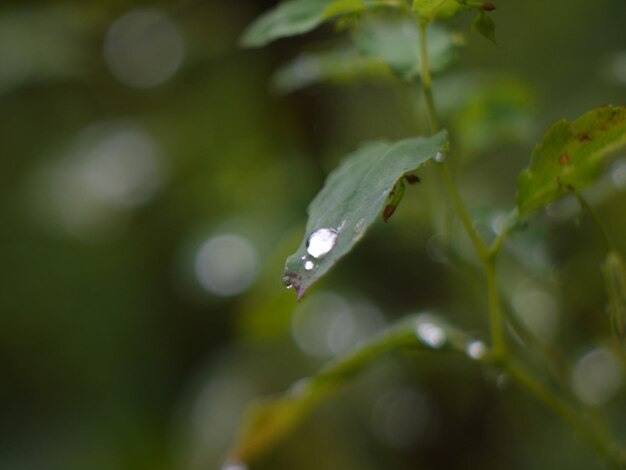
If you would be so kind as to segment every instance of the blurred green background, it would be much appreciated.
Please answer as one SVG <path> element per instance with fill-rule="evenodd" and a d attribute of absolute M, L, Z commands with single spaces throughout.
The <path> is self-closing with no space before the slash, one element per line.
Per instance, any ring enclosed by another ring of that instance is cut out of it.
<path fill-rule="evenodd" d="M 285 96 L 273 92 L 272 72 L 304 50 L 334 41 L 330 25 L 303 38 L 280 41 L 263 50 L 241 50 L 236 43 L 245 26 L 274 1 L 25 1 L 0 4 L 0 398 L 0 469 L 220 469 L 243 408 L 251 398 L 280 391 L 394 319 L 410 312 L 432 309 L 478 335 L 485 330 L 483 288 L 465 241 L 433 173 L 426 171 L 388 224 L 379 223 L 354 253 L 300 304 L 281 284 L 283 262 L 303 237 L 306 206 L 337 162 L 365 139 L 405 137 L 427 127 L 422 113 L 412 114 L 416 92 L 379 76 L 348 85 L 315 85 Z M 436 99 L 453 134 L 454 158 L 461 189 L 485 234 L 514 203 L 516 178 L 545 129 L 558 117 L 574 118 L 604 103 L 626 104 L 626 4 L 623 0 L 502 2 L 495 13 L 498 47 L 469 32 L 469 15 L 444 25 L 457 33 L 458 61 L 447 73 L 435 76 Z M 464 359 L 421 355 L 386 358 L 315 414 L 259 467 L 269 469 L 587 469 L 602 468 L 568 428 L 496 372 L 484 370 Z M 601 274 L 602 246 L 591 224 L 571 217 L 575 207 L 565 202 L 511 241 L 500 272 L 512 313 L 575 365 L 571 383 L 584 402 L 603 404 L 621 436 L 626 436 L 626 402 L 622 370 L 604 344 L 609 334 Z M 617 160 L 603 182 L 588 194 L 622 254 L 626 253 L 626 163 Z"/>

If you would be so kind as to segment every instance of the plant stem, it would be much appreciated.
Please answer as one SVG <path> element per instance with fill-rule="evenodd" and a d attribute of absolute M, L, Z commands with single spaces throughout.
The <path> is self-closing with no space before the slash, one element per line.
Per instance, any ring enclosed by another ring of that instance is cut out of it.
<path fill-rule="evenodd" d="M 421 73 L 421 80 L 432 130 L 433 134 L 439 132 L 439 126 L 432 91 L 432 81 L 430 72 L 429 59 L 427 45 L 427 22 L 421 20 L 420 25 L 420 51 Z"/>
<path fill-rule="evenodd" d="M 485 267 L 487 278 L 491 335 L 493 347 L 489 360 L 494 364 L 501 367 L 517 382 L 529 392 L 554 411 L 577 432 L 602 459 L 613 469 L 626 469 L 626 454 L 620 450 L 605 424 L 589 414 L 581 412 L 567 400 L 548 387 L 530 371 L 510 357 L 506 348 L 501 305 L 497 284 L 495 263 L 508 231 L 505 227 L 489 248 L 474 226 L 445 161 L 437 165 L 446 188 L 452 200 L 459 217 Z M 433 96 L 427 49 L 427 22 L 421 21 L 420 27 L 421 76 L 423 90 L 431 126 L 433 133 L 438 132 L 439 126 Z M 595 215 L 583 199 L 579 197 L 581 203 L 593 217 L 602 234 L 605 245 L 610 248 L 608 239 Z"/>
<path fill-rule="evenodd" d="M 492 258 L 488 258 L 485 263 L 487 276 L 490 322 L 491 334 L 493 345 L 493 354 L 496 359 L 503 358 L 506 352 L 506 348 L 501 305 L 498 291 L 495 267 L 495 260 Z"/>
<path fill-rule="evenodd" d="M 437 166 L 441 177 L 455 207 L 457 213 L 480 258 L 485 262 L 489 257 L 489 249 L 483 239 L 481 238 L 474 225 L 462 199 L 446 162 L 440 162 Z"/>
<path fill-rule="evenodd" d="M 441 177 L 454 205 L 456 211 L 479 256 L 486 268 L 489 293 L 489 300 L 492 338 L 496 355 L 503 354 L 505 345 L 501 311 L 496 282 L 495 269 L 495 257 L 491 253 L 489 248 L 477 231 L 462 199 L 446 162 L 442 161 L 437 166 Z M 432 83 L 429 66 L 427 43 L 427 23 L 423 21 L 420 24 L 420 52 L 422 85 L 431 125 L 433 133 L 438 132 L 439 128 L 435 106 L 432 93 Z"/>

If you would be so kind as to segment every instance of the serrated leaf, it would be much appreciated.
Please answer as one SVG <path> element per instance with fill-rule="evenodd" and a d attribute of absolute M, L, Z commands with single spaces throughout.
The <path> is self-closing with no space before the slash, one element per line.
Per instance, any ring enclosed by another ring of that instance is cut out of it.
<path fill-rule="evenodd" d="M 244 416 L 239 441 L 235 444 L 230 457 L 234 462 L 254 463 L 304 419 L 310 410 L 377 360 L 392 351 L 407 350 L 432 350 L 454 352 L 467 354 L 473 359 L 479 360 L 485 357 L 486 349 L 485 345 L 473 339 L 463 331 L 430 314 L 419 314 L 407 317 L 368 341 L 345 356 L 330 363 L 314 376 L 300 381 L 293 385 L 287 393 L 275 398 L 260 400 L 250 406 Z"/>
<path fill-rule="evenodd" d="M 347 83 L 359 80 L 378 78 L 393 78 L 387 66 L 382 62 L 362 56 L 351 44 L 327 51 L 315 53 L 303 53 L 294 60 L 280 68 L 274 75 L 272 81 L 273 87 L 280 93 L 290 93 L 317 83 Z"/>
<path fill-rule="evenodd" d="M 456 0 L 415 0 L 413 3 L 413 10 L 417 12 L 419 16 L 429 21 L 437 19 L 447 19 L 453 17 L 460 10 L 460 3 Z"/>
<path fill-rule="evenodd" d="M 316 28 L 326 21 L 348 14 L 356 13 L 370 8 L 387 7 L 400 7 L 403 3 L 393 0 L 289 0 L 281 3 L 258 18 L 248 27 L 241 40 L 242 45 L 246 47 L 261 47 L 275 40 L 280 38 L 304 34 Z"/>
<path fill-rule="evenodd" d="M 356 245 L 370 226 L 377 220 L 395 183 L 406 173 L 416 169 L 435 156 L 447 143 L 447 133 L 443 131 L 429 138 L 418 137 L 400 141 L 396 143 L 376 142 L 365 145 L 349 156 L 345 160 L 328 178 L 323 188 L 308 207 L 309 218 L 306 228 L 306 235 L 297 251 L 287 259 L 285 270 L 285 284 L 296 289 L 299 300 L 307 290 Z"/>
<path fill-rule="evenodd" d="M 537 210 L 562 197 L 572 190 L 579 191 L 592 184 L 601 173 L 605 158 L 613 152 L 626 147 L 626 106 L 605 106 L 587 113 L 572 123 L 566 120 L 559 121 L 551 127 L 533 153 L 529 167 L 520 174 L 517 197 L 517 205 L 521 215 L 525 215 Z"/>
<path fill-rule="evenodd" d="M 493 19 L 490 14 L 485 11 L 482 11 L 477 14 L 472 24 L 472 29 L 480 34 L 495 44 L 497 44 L 495 33 L 495 23 Z"/>
<path fill-rule="evenodd" d="M 394 73 L 404 80 L 411 81 L 418 77 L 421 69 L 420 48 L 420 37 L 419 26 L 413 20 L 406 18 L 369 18 L 360 25 L 354 32 L 352 37 L 356 48 L 366 57 L 382 61 L 388 65 Z M 436 72 L 442 69 L 454 61 L 455 43 L 450 34 L 444 29 L 434 25 L 429 27 L 428 32 L 429 36 L 428 47 L 431 71 Z"/>

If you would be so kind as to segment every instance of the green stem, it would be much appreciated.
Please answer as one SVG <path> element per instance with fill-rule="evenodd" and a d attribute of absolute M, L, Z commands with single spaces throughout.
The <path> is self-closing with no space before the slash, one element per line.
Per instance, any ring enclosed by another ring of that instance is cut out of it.
<path fill-rule="evenodd" d="M 477 231 L 450 172 L 447 162 L 443 161 L 437 165 L 440 175 L 451 198 L 456 211 L 465 229 L 487 270 L 487 279 L 489 290 L 489 299 L 492 335 L 495 353 L 501 355 L 504 351 L 504 337 L 500 305 L 497 290 L 494 262 L 495 257 L 491 255 L 489 248 Z M 427 23 L 423 21 L 420 24 L 420 41 L 422 85 L 433 133 L 437 132 L 439 128 L 436 111 L 432 94 L 432 82 L 430 73 L 427 46 Z"/>
<path fill-rule="evenodd" d="M 612 469 L 626 469 L 626 456 L 615 443 L 608 429 L 596 419 L 589 419 L 587 414 L 581 412 L 535 377 L 531 372 L 511 358 L 507 353 L 503 323 L 501 302 L 498 292 L 495 263 L 508 231 L 504 229 L 489 248 L 474 226 L 445 161 L 438 165 L 439 171 L 459 217 L 485 267 L 487 276 L 490 322 L 493 349 L 490 359 L 493 363 L 502 367 L 512 378 L 533 395 L 553 410 L 567 422 Z M 427 22 L 420 22 L 420 41 L 422 85 L 431 126 L 433 133 L 440 130 L 432 92 L 432 82 L 429 67 L 427 48 Z M 605 232 L 601 230 L 606 245 L 610 247 Z M 599 227 L 601 227 L 593 211 L 589 211 Z"/>
<path fill-rule="evenodd" d="M 485 262 L 489 257 L 489 248 L 479 234 L 476 229 L 462 199 L 446 162 L 440 162 L 437 166 L 441 177 L 454 205 L 456 212 L 481 259 Z"/>
<path fill-rule="evenodd" d="M 427 45 L 427 22 L 421 20 L 420 25 L 420 51 L 421 73 L 421 79 L 429 117 L 431 125 L 432 132 L 436 134 L 439 130 L 439 126 L 432 91 L 432 81 L 430 72 L 429 59 Z"/>
<path fill-rule="evenodd" d="M 490 321 L 491 334 L 493 345 L 493 354 L 496 359 L 503 358 L 506 353 L 506 348 L 501 305 L 498 291 L 494 259 L 488 259 L 485 264 L 487 275 L 489 305 Z"/>
<path fill-rule="evenodd" d="M 457 213 L 461 221 L 481 259 L 486 260 L 489 254 L 489 249 L 478 233 L 475 228 L 455 183 L 448 167 L 447 163 L 444 161 L 438 165 L 438 169 L 443 181 L 455 207 Z M 420 50 L 422 86 L 427 108 L 432 131 L 434 133 L 439 132 L 439 125 L 432 92 L 432 81 L 430 71 L 427 44 L 427 23 L 423 21 L 420 24 Z"/>

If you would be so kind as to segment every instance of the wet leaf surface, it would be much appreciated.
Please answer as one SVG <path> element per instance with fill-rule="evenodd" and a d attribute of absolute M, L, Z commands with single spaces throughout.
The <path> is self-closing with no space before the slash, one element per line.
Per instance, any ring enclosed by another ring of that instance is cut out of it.
<path fill-rule="evenodd" d="M 341 258 L 351 251 L 367 230 L 379 217 L 386 205 L 396 182 L 406 173 L 416 169 L 429 160 L 434 159 L 447 143 L 447 134 L 443 131 L 429 138 L 411 138 L 394 143 L 376 142 L 366 144 L 345 159 L 341 165 L 329 176 L 323 188 L 309 206 L 308 211 L 309 217 L 304 238 L 297 251 L 287 259 L 284 279 L 286 286 L 296 289 L 299 300 L 312 284 L 322 277 Z"/>

